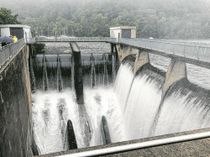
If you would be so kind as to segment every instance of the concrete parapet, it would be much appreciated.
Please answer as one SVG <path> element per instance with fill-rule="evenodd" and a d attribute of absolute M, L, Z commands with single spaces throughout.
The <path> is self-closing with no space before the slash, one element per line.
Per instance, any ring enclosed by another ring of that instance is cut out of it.
<path fill-rule="evenodd" d="M 74 81 L 74 88 L 76 93 L 77 103 L 81 105 L 85 104 L 84 103 L 84 99 L 83 86 L 83 79 L 82 68 L 81 57 L 81 53 L 77 44 L 75 43 L 70 43 L 71 48 L 72 52 L 73 64 L 71 65 L 74 65 L 73 71 Z"/>

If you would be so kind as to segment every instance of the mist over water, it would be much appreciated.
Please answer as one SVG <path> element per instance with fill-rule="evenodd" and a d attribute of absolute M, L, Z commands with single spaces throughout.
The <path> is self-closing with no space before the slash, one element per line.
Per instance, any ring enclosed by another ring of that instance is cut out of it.
<path fill-rule="evenodd" d="M 79 110 L 78 105 L 75 101 L 74 95 L 70 88 L 62 92 L 52 91 L 43 92 L 38 90 L 33 96 L 33 128 L 36 142 L 42 154 L 62 151 L 67 149 L 66 125 L 68 120 L 71 120 L 73 124 L 77 142 L 79 148 L 88 147 L 84 143 L 80 126 L 79 114 Z M 100 87 L 95 89 L 86 89 L 84 93 L 85 95 L 85 105 L 87 113 L 89 117 L 91 126 L 92 138 L 90 142 L 90 146 L 102 145 L 103 141 L 101 135 L 101 120 L 102 116 L 105 116 L 108 122 L 109 129 L 112 142 L 118 142 L 126 140 L 126 136 L 124 126 L 123 116 L 121 112 L 119 104 L 114 92 L 112 88 Z"/>

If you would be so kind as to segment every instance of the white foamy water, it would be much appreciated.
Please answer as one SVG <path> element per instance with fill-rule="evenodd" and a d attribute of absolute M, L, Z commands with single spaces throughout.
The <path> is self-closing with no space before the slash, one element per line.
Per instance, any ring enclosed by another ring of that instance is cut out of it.
<path fill-rule="evenodd" d="M 33 94 L 33 105 L 32 109 L 33 113 L 33 128 L 34 132 L 35 140 L 42 154 L 62 151 L 67 150 L 66 129 L 66 124 L 69 119 L 72 121 L 75 132 L 77 143 L 79 148 L 87 147 L 83 137 L 84 132 L 82 132 L 80 123 L 79 114 L 79 109 L 77 104 L 75 103 L 73 95 L 74 95 L 71 90 L 66 90 L 60 93 L 56 91 L 51 91 L 43 92 L 39 91 Z M 90 125 L 91 133 L 92 137 L 90 142 L 90 146 L 94 146 L 104 144 L 101 136 L 101 122 L 102 116 L 105 116 L 108 122 L 109 130 L 112 142 L 118 142 L 126 140 L 123 118 L 118 101 L 112 88 L 101 87 L 96 89 L 86 89 L 84 93 L 85 95 L 85 106 L 87 113 Z"/>
<path fill-rule="evenodd" d="M 133 81 L 134 75 L 132 71 L 132 67 L 128 64 L 122 64 L 119 69 L 116 79 L 114 87 L 114 89 L 119 101 L 122 108 L 123 110 L 124 108 L 126 103 L 131 87 Z"/>
<path fill-rule="evenodd" d="M 114 87 L 108 86 L 110 87 L 99 86 L 96 88 L 84 88 L 85 108 L 91 131 L 90 145 L 88 145 L 84 138 L 84 132 L 81 128 L 80 112 L 82 111 L 75 102 L 74 93 L 69 89 L 62 91 L 64 92 L 50 91 L 43 92 L 37 91 L 33 96 L 33 105 L 32 109 L 33 113 L 33 125 L 35 140 L 42 154 L 67 150 L 66 129 L 66 124 L 69 119 L 72 121 L 75 132 L 77 143 L 79 148 L 104 144 L 103 143 L 101 132 L 101 122 L 102 116 L 105 116 L 107 121 L 112 143 L 113 142 L 117 142 L 148 137 L 152 134 L 157 135 L 172 133 L 202 128 L 206 127 L 210 127 L 210 117 L 208 113 L 209 106 L 201 105 L 200 97 L 190 97 L 191 92 L 184 96 L 180 91 L 174 92 L 164 100 L 159 116 L 157 115 L 161 100 L 161 81 L 157 82 L 158 79 L 153 79 L 146 74 L 141 73 L 134 78 L 131 66 L 127 64 L 123 64 L 120 68 L 118 72 Z"/>
<path fill-rule="evenodd" d="M 71 119 L 74 126 L 74 130 L 75 130 L 78 147 L 84 147 L 84 143 L 81 137 L 80 133 L 81 131 L 79 125 L 79 119 L 78 106 L 73 100 L 73 95 L 70 89 L 65 91 L 60 93 L 56 91 L 52 91 L 44 92 L 38 91 L 32 96 L 33 98 L 32 115 L 34 135 L 35 136 L 35 140 L 42 154 L 61 151 L 67 149 L 66 132 L 66 125 L 68 120 Z"/>
<path fill-rule="evenodd" d="M 148 77 L 149 76 L 143 75 L 145 76 L 140 76 L 136 77 L 132 86 L 131 93 L 130 93 L 125 112 L 125 118 L 127 130 L 129 137 L 129 139 L 135 139 L 149 136 L 149 132 L 151 127 L 154 120 L 155 115 L 158 109 L 161 99 L 161 91 L 156 85 L 154 80 L 147 81 Z"/>
<path fill-rule="evenodd" d="M 180 132 L 198 129 L 203 128 L 210 127 L 210 119 L 208 111 L 209 107 L 203 107 L 205 106 L 201 104 L 201 101 L 199 101 L 195 100 L 200 98 L 189 98 L 189 97 L 191 93 L 190 92 L 186 95 L 185 96 L 180 93 L 180 91 L 176 91 L 178 92 L 175 92 L 169 97 L 164 101 L 163 105 L 158 121 L 155 132 L 155 135 L 158 135 L 171 133 Z"/>
<path fill-rule="evenodd" d="M 90 118 L 93 134 L 91 142 L 91 146 L 100 145 L 104 143 L 102 143 L 101 130 L 101 120 L 102 116 L 105 116 L 107 120 L 110 134 L 112 143 L 113 142 L 118 142 L 126 140 L 126 136 L 124 126 L 123 116 L 121 112 L 119 103 L 114 92 L 112 88 L 108 88 L 104 87 L 100 88 L 100 87 L 96 89 L 86 89 L 85 92 L 85 100 L 86 104 L 85 104 L 87 112 Z"/>

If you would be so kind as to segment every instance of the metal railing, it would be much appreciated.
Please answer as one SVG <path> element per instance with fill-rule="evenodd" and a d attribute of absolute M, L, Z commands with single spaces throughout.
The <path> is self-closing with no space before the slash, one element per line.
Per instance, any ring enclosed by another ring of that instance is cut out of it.
<path fill-rule="evenodd" d="M 1 48 L 0 49 L 0 69 L 14 56 L 19 53 L 24 46 L 25 46 L 25 42 L 24 39 L 20 39 L 17 43 L 7 45 Z"/>
<path fill-rule="evenodd" d="M 154 147 L 167 145 L 172 144 L 180 144 L 180 145 L 184 142 L 189 142 L 193 140 L 198 140 L 205 139 L 210 137 L 210 132 L 208 131 L 204 131 L 206 132 L 193 133 L 189 133 L 185 135 L 180 135 L 172 137 L 168 137 L 157 139 L 150 140 L 136 143 L 132 143 L 123 145 L 114 146 L 103 148 L 95 149 L 91 150 L 87 150 L 79 152 L 75 152 L 71 154 L 57 155 L 53 156 L 56 157 L 84 157 L 97 156 L 101 156 L 111 154 L 118 154 L 124 152 L 137 150 L 142 149 L 150 148 Z M 130 153 L 126 154 L 129 155 L 129 154 Z"/>
<path fill-rule="evenodd" d="M 119 39 L 119 43 L 122 44 L 128 45 L 145 49 L 155 51 L 161 52 L 172 55 L 186 58 L 195 60 L 197 61 L 206 62 L 210 63 L 210 45 L 204 44 L 206 45 L 199 43 L 181 42 L 162 40 L 158 40 L 140 39 Z"/>
<path fill-rule="evenodd" d="M 112 41 L 111 38 L 107 37 L 36 37 L 35 40 L 37 42 L 110 42 Z"/>
<path fill-rule="evenodd" d="M 186 60 L 189 59 L 190 63 L 197 62 L 196 64 L 203 65 L 205 64 L 205 67 L 209 67 L 210 63 L 210 43 L 206 43 L 195 41 L 178 40 L 158 39 L 139 39 L 141 38 L 133 39 L 118 39 L 106 37 L 56 37 L 58 38 L 52 37 L 38 37 L 37 39 L 36 37 L 36 42 L 100 42 L 117 43 L 144 49 L 148 50 L 150 53 L 151 51 L 155 54 L 157 54 L 172 57 L 179 57 Z"/>

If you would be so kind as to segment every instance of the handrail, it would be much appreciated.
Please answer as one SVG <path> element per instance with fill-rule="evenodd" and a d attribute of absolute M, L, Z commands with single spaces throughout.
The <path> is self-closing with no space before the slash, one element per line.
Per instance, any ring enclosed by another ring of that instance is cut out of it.
<path fill-rule="evenodd" d="M 150 148 L 152 147 L 165 145 L 169 144 L 180 143 L 194 140 L 198 140 L 208 138 L 210 138 L 210 132 L 208 131 L 206 132 L 196 133 L 186 134 L 188 135 L 183 135 L 172 137 L 157 139 L 152 140 L 143 142 L 129 144 L 117 146 L 115 146 L 104 148 L 97 149 L 93 150 L 89 150 L 82 152 L 78 152 L 70 154 L 60 155 L 54 156 L 57 157 L 80 157 L 97 156 L 109 154 L 112 154 L 129 151 L 146 148 Z"/>
<path fill-rule="evenodd" d="M 54 38 L 40 37 L 35 41 L 40 42 L 105 42 L 118 44 L 122 44 L 137 48 L 144 49 L 151 53 L 165 56 L 170 57 L 175 57 L 190 63 L 191 64 L 199 65 L 200 66 L 209 68 L 210 62 L 210 44 L 199 43 L 182 41 L 175 40 L 159 39 L 144 39 L 140 38 L 132 39 L 127 39 L 123 38 L 118 40 L 114 38 L 106 37 L 78 37 Z"/>
<path fill-rule="evenodd" d="M 210 46 L 204 46 L 201 44 L 187 44 L 180 42 L 170 42 L 161 40 L 157 40 L 139 39 L 120 39 L 118 43 L 121 44 L 123 44 L 135 47 L 145 49 L 150 51 L 154 51 L 164 53 L 164 54 L 176 57 L 181 57 L 187 59 L 203 62 L 204 64 L 209 63 L 210 63 Z"/>
<path fill-rule="evenodd" d="M 112 38 L 106 37 L 36 37 L 35 40 L 37 43 L 48 42 L 110 42 L 110 39 Z"/>
<path fill-rule="evenodd" d="M 24 39 L 19 39 L 17 43 L 10 44 L 3 47 L 2 48 L 1 50 L 0 48 L 0 70 L 8 61 L 9 60 L 18 53 L 19 53 L 22 48 L 24 47 L 25 43 Z"/>

